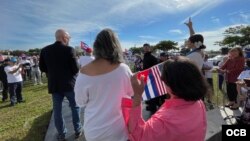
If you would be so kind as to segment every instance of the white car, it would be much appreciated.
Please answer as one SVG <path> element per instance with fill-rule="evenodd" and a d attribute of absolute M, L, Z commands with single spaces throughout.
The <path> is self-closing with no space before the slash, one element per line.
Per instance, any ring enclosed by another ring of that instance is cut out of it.
<path fill-rule="evenodd" d="M 222 55 L 218 55 L 212 58 L 210 58 L 207 60 L 213 62 L 214 67 L 215 66 L 218 66 L 219 62 L 221 62 L 222 61 L 224 56 Z"/>

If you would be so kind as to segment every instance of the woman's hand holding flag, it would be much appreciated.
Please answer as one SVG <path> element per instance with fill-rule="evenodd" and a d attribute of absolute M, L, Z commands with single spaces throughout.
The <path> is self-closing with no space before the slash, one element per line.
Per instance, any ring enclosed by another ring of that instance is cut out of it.
<path fill-rule="evenodd" d="M 142 96 L 144 89 L 144 76 L 141 76 L 138 80 L 137 74 L 139 73 L 135 73 L 131 78 L 131 82 L 134 93 L 133 103 L 133 107 L 136 107 L 140 105 L 141 104 Z"/>

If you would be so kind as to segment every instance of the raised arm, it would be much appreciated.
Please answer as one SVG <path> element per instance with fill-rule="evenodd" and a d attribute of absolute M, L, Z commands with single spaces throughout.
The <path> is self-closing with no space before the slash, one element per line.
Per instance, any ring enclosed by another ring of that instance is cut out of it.
<path fill-rule="evenodd" d="M 189 29 L 190 35 L 191 36 L 195 34 L 195 32 L 193 28 L 191 17 L 190 17 L 188 22 L 185 23 Z"/>
<path fill-rule="evenodd" d="M 7 70 L 7 73 L 13 74 L 17 72 L 18 70 L 19 72 L 21 67 L 22 69 L 22 65 L 19 65 L 16 69 L 12 70 Z"/>

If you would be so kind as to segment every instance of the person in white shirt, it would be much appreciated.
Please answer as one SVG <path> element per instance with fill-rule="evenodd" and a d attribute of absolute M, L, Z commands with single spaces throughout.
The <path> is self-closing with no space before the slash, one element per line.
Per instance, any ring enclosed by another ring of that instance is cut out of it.
<path fill-rule="evenodd" d="M 225 75 L 226 74 L 222 73 L 219 72 L 218 74 L 219 80 L 218 84 L 219 82 L 219 89 L 222 90 L 222 86 L 224 81 Z M 222 67 L 228 58 L 228 55 L 224 55 L 222 60 L 218 63 L 218 66 L 219 68 Z"/>
<path fill-rule="evenodd" d="M 24 81 L 28 80 L 27 79 L 27 76 L 30 81 L 31 79 L 31 63 L 30 59 L 29 59 L 25 56 L 23 56 L 21 61 L 21 65 L 22 63 L 24 73 L 22 74 L 23 76 Z"/>
<path fill-rule="evenodd" d="M 204 40 L 204 39 L 202 35 L 200 34 L 195 34 L 192 24 L 191 18 L 189 18 L 189 22 L 188 23 L 184 23 L 188 26 L 190 32 L 190 36 L 187 42 L 187 47 L 191 49 L 191 52 L 188 53 L 186 57 L 187 57 L 192 61 L 194 62 L 197 67 L 201 70 L 202 70 L 202 67 L 204 63 L 203 57 L 204 59 L 204 52 L 203 50 L 207 47 L 203 44 Z"/>
<path fill-rule="evenodd" d="M 79 59 L 80 68 L 81 67 L 82 67 L 86 65 L 95 59 L 92 55 L 92 51 L 93 52 L 91 48 L 88 48 L 84 49 L 85 56 L 81 56 Z"/>
<path fill-rule="evenodd" d="M 213 81 L 212 76 L 213 62 L 209 61 L 208 60 L 208 56 L 209 55 L 205 54 L 203 67 L 202 69 L 204 72 L 205 78 L 206 78 L 209 85 L 210 85 L 211 89 L 213 89 Z M 211 94 L 210 92 L 207 96 L 207 102 L 210 103 L 211 103 Z"/>
<path fill-rule="evenodd" d="M 33 56 L 32 59 L 33 60 L 31 64 L 32 70 L 32 74 L 33 84 L 35 85 L 39 84 L 39 85 L 43 84 L 41 80 L 41 72 L 39 68 L 39 62 L 37 57 L 35 56 Z"/>
<path fill-rule="evenodd" d="M 8 67 L 7 65 L 4 69 L 7 75 L 8 86 L 9 88 L 10 98 L 11 104 L 9 105 L 14 106 L 18 101 L 18 103 L 25 102 L 23 101 L 22 92 L 22 77 L 21 73 L 22 69 L 22 65 L 16 65 L 17 59 L 14 57 L 11 58 L 11 59 L 7 61 Z"/>
<path fill-rule="evenodd" d="M 123 97 L 127 97 L 128 98 L 132 96 L 133 92 L 130 80 L 132 73 L 130 69 L 124 62 L 122 55 L 122 50 L 118 38 L 115 34 L 111 29 L 104 29 L 98 34 L 94 43 L 94 52 L 95 60 L 86 65 L 81 68 L 77 78 L 74 90 L 75 90 L 75 95 L 76 103 L 80 106 L 85 108 L 84 117 L 84 133 L 87 141 L 127 141 L 128 137 L 125 122 L 123 118 L 121 106 L 121 102 Z"/>
<path fill-rule="evenodd" d="M 239 80 L 236 82 L 237 88 L 238 97 L 237 101 L 238 99 L 237 104 L 241 103 L 240 102 L 240 101 L 244 101 L 247 96 L 247 91 L 250 90 L 250 87 L 247 87 L 245 82 L 244 79 L 249 79 L 250 77 L 250 59 L 247 59 L 246 64 L 247 66 L 244 71 L 242 71 L 240 75 L 239 75 L 237 79 Z"/>

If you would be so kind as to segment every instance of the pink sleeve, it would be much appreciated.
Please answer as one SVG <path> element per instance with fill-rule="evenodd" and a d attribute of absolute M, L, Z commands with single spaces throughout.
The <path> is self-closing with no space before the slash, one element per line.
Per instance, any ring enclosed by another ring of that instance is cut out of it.
<path fill-rule="evenodd" d="M 127 127 L 129 118 L 131 107 L 132 109 L 132 99 L 126 98 L 122 98 L 122 103 L 121 104 L 123 117 L 126 125 Z"/>
<path fill-rule="evenodd" d="M 163 136 L 166 137 L 169 135 L 166 135 L 168 129 L 166 129 L 166 124 L 160 114 L 156 114 L 152 116 L 149 120 L 145 122 L 142 117 L 142 113 L 141 106 L 137 106 L 139 107 L 132 108 L 130 112 L 129 124 L 128 128 L 129 132 L 129 137 L 131 141 L 151 141 L 161 139 Z"/>

